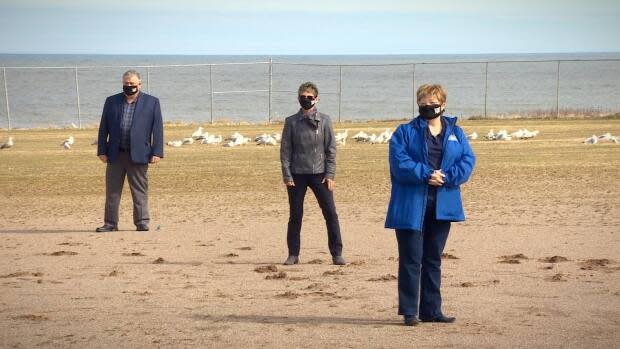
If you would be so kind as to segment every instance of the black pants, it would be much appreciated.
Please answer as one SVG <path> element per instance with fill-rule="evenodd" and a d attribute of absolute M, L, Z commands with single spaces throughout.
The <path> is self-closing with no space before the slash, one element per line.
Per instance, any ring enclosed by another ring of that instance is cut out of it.
<path fill-rule="evenodd" d="M 308 186 L 312 190 L 319 204 L 326 222 L 328 237 L 328 244 L 330 252 L 332 256 L 340 256 L 342 253 L 342 243 L 339 222 L 334 201 L 333 192 L 329 191 L 325 183 L 321 183 L 324 177 L 324 174 L 293 174 L 293 178 L 295 185 L 287 189 L 288 193 L 290 212 L 287 234 L 287 242 L 290 256 L 298 256 L 300 251 L 300 234 L 302 223 L 304 203 L 305 196 Z"/>

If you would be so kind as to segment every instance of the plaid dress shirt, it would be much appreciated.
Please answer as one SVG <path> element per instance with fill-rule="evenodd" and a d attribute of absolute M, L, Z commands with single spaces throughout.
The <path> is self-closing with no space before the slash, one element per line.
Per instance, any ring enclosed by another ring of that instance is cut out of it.
<path fill-rule="evenodd" d="M 123 104 L 123 107 L 121 119 L 121 140 L 120 147 L 124 149 L 130 149 L 130 131 L 131 127 L 137 99 L 133 103 L 129 103 L 125 100 Z"/>

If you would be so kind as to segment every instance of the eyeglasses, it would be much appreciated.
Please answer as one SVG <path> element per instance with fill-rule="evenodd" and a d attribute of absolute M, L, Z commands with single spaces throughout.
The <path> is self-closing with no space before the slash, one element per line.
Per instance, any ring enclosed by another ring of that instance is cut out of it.
<path fill-rule="evenodd" d="M 300 95 L 299 98 L 302 99 L 306 99 L 311 101 L 315 99 L 315 97 L 313 96 Z"/>

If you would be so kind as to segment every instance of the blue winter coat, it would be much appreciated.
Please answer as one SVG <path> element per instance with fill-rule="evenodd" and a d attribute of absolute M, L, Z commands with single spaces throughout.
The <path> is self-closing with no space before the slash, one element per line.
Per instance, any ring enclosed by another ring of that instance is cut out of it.
<path fill-rule="evenodd" d="M 400 125 L 391 137 L 389 148 L 389 160 L 392 189 L 385 224 L 385 228 L 414 230 L 421 231 L 424 219 L 429 185 L 428 181 L 434 170 L 428 163 L 428 150 L 425 137 L 427 122 L 418 116 L 407 124 Z M 446 126 L 443 142 L 443 156 L 441 164 L 441 171 L 446 175 L 444 179 L 445 183 L 437 189 L 436 202 L 436 216 L 437 220 L 456 221 L 464 221 L 465 217 L 461 200 L 460 185 L 468 180 L 473 170 L 475 163 L 475 156 L 463 131 L 456 123 L 456 117 L 442 116 Z"/>

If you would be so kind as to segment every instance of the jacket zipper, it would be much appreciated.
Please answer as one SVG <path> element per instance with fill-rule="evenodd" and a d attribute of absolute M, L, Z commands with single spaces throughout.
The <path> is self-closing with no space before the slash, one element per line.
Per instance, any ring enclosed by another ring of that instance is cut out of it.
<path fill-rule="evenodd" d="M 446 151 L 449 137 L 452 132 L 452 125 L 450 124 L 446 121 L 446 128 L 444 134 L 442 154 L 441 171 L 444 172 L 445 163 L 446 157 Z M 438 187 L 437 190 L 436 205 L 436 209 L 438 206 L 437 204 L 438 200 L 439 192 L 441 191 L 442 187 Z M 437 217 L 437 211 L 435 214 L 436 214 Z"/>
<path fill-rule="evenodd" d="M 420 222 L 421 222 L 421 231 L 423 230 L 424 220 L 428 197 L 428 184 L 427 182 L 424 188 L 425 188 L 424 199 L 424 203 L 422 211 L 422 214 Z M 422 145 L 424 161 L 428 166 L 428 147 L 426 142 L 425 135 L 422 135 L 421 140 L 422 138 Z M 427 132 L 424 128 L 422 132 Z M 418 127 L 418 133 L 420 132 Z"/>
<path fill-rule="evenodd" d="M 313 174 L 316 174 L 316 166 L 318 166 L 318 164 L 315 164 L 317 153 L 318 141 L 318 137 L 319 129 L 317 124 L 317 127 L 315 131 L 315 135 L 314 152 L 314 157 L 313 157 L 315 161 L 313 161 Z"/>

